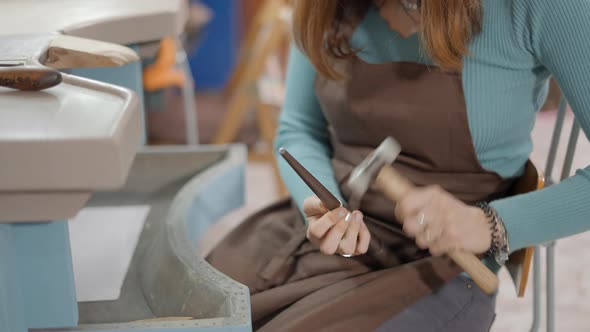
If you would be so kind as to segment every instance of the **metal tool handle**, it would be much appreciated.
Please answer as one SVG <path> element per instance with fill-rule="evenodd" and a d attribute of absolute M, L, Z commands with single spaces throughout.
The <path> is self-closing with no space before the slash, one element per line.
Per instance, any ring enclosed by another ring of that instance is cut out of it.
<path fill-rule="evenodd" d="M 62 80 L 61 73 L 57 70 L 42 66 L 26 65 L 18 66 L 8 66 L 6 67 L 0 66 L 0 86 L 25 91 L 37 91 L 49 88 L 58 85 Z"/>
<path fill-rule="evenodd" d="M 493 294 L 498 288 L 499 283 L 497 275 L 492 272 L 473 254 L 460 251 L 455 251 L 447 255 L 470 276 L 478 287 L 487 294 Z M 396 171 L 392 166 L 387 165 L 382 167 L 377 177 L 376 182 L 377 187 L 381 191 L 390 199 L 395 202 L 401 200 L 414 186 L 411 182 Z"/>
<path fill-rule="evenodd" d="M 339 208 L 343 206 L 342 202 L 335 196 L 318 180 L 302 165 L 284 148 L 280 148 L 279 153 L 292 168 L 324 204 L 329 211 Z"/>

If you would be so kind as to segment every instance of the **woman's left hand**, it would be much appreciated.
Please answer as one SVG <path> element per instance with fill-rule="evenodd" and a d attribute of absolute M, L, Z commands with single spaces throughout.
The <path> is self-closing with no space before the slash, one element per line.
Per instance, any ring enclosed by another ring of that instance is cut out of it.
<path fill-rule="evenodd" d="M 454 250 L 460 250 L 477 254 L 485 253 L 490 247 L 492 236 L 488 220 L 483 211 L 479 208 L 467 205 L 460 201 L 438 186 L 430 186 L 415 189 L 408 193 L 405 198 L 397 203 L 395 213 L 398 220 L 403 223 L 404 230 L 410 237 L 415 238 L 417 245 L 423 249 L 429 249 L 432 255 L 439 256 Z"/>

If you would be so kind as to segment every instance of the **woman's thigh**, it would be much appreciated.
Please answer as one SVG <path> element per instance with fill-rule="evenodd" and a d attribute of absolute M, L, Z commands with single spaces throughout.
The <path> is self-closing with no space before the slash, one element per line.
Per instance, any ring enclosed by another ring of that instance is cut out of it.
<path fill-rule="evenodd" d="M 451 281 L 437 292 L 425 297 L 386 322 L 378 328 L 376 332 L 405 331 L 426 332 L 488 332 L 495 318 L 495 303 L 496 297 L 486 295 L 465 276 L 459 276 Z"/>

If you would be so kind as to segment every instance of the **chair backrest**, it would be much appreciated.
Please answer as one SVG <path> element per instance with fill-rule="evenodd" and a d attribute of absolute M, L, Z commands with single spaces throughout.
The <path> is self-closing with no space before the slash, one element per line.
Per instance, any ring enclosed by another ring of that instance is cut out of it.
<path fill-rule="evenodd" d="M 511 254 L 506 266 L 514 282 L 518 297 L 524 297 L 526 287 L 528 280 L 534 251 L 534 247 L 529 247 L 517 251 Z M 531 161 L 528 161 L 526 165 L 524 174 L 518 179 L 510 190 L 509 195 L 511 196 L 528 193 L 543 188 L 544 186 L 544 176 L 537 169 Z"/>

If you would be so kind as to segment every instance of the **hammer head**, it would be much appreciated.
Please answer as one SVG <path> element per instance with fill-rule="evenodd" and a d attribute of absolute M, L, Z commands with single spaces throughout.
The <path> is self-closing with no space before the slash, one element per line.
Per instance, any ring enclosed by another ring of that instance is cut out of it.
<path fill-rule="evenodd" d="M 377 176 L 383 166 L 393 163 L 401 151 L 401 146 L 395 139 L 388 137 L 379 145 L 377 149 L 365 158 L 352 172 L 347 183 L 348 188 L 351 192 L 351 198 L 348 200 L 352 203 L 350 204 L 358 206 L 361 199 Z"/>

